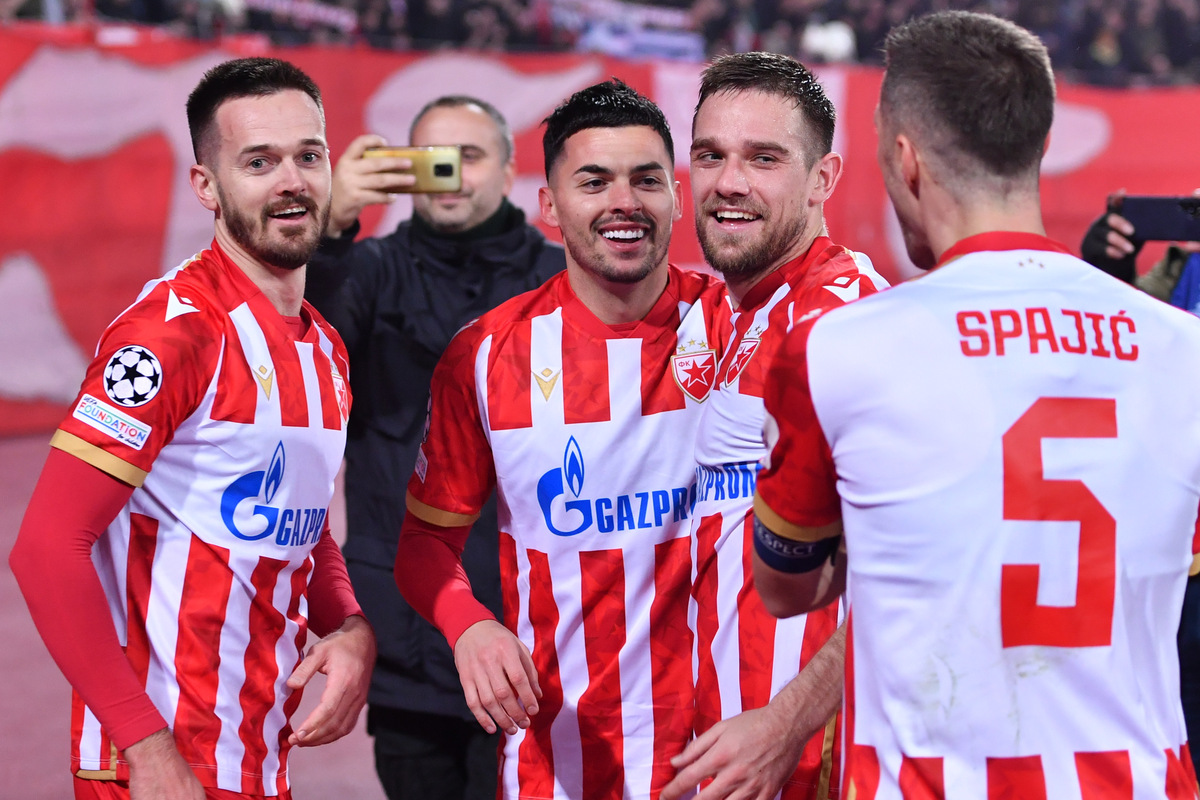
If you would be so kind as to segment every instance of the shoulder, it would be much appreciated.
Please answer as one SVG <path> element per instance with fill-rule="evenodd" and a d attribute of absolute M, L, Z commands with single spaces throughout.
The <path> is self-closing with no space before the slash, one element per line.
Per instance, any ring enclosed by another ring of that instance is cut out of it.
<path fill-rule="evenodd" d="M 672 264 L 668 264 L 669 286 L 673 288 L 679 299 L 684 302 L 693 303 L 702 300 L 720 299 L 725 293 L 725 284 L 721 279 L 711 274 L 697 270 L 684 269 Z"/>
<path fill-rule="evenodd" d="M 505 336 L 512 330 L 525 327 L 533 318 L 550 314 L 562 306 L 561 283 L 566 280 L 566 272 L 560 272 L 535 289 L 514 296 L 460 328 L 451 341 L 450 348 L 460 351 L 464 348 L 476 349 L 482 341 L 489 337 Z"/>
<path fill-rule="evenodd" d="M 851 282 L 857 284 L 860 295 L 872 293 L 886 288 L 890 285 L 875 268 L 870 258 L 864 253 L 852 250 L 841 245 L 830 243 L 814 262 L 808 276 L 815 281 L 828 285 L 840 285 L 849 286 Z"/>

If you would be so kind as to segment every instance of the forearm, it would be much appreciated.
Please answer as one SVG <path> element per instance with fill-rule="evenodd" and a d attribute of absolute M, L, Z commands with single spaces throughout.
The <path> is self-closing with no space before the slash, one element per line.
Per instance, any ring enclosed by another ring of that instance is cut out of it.
<path fill-rule="evenodd" d="M 92 545 L 129 498 L 132 488 L 70 455 L 53 449 L 34 491 L 9 560 L 14 575 L 29 608 L 32 619 L 56 664 L 120 750 L 167 726 L 145 691 L 143 683 L 126 657 L 109 611 L 109 605 L 91 558 Z"/>
<path fill-rule="evenodd" d="M 453 649 L 461 633 L 475 623 L 496 617 L 475 598 L 461 561 L 462 545 L 471 526 L 443 528 L 421 521 L 410 512 L 403 523 L 394 570 L 397 586 L 407 602 L 427 620 L 441 631 Z"/>
<path fill-rule="evenodd" d="M 800 673 L 782 689 L 771 701 L 772 706 L 777 706 L 784 717 L 793 721 L 793 735 L 802 741 L 806 741 L 827 724 L 842 704 L 843 696 L 846 627 L 842 625 L 818 651 Z"/>
<path fill-rule="evenodd" d="M 316 635 L 323 637 L 340 628 L 348 618 L 355 615 L 362 616 L 362 610 L 356 599 L 343 556 L 327 526 L 312 553 L 314 565 L 308 593 L 309 627 Z"/>

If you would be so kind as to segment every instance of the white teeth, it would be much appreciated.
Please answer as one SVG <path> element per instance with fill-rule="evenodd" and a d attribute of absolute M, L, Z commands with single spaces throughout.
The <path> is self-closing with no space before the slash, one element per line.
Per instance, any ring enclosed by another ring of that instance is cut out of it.
<path fill-rule="evenodd" d="M 755 215 L 748 212 L 738 211 L 718 211 L 715 215 L 718 220 L 751 220 L 756 219 L 758 215 Z"/>
<path fill-rule="evenodd" d="M 606 239 L 623 240 L 629 241 L 643 238 L 645 234 L 645 230 L 615 230 L 603 232 L 601 235 Z"/>
<path fill-rule="evenodd" d="M 295 206 L 275 212 L 274 217 L 304 213 L 303 212 L 306 210 L 304 206 Z"/>

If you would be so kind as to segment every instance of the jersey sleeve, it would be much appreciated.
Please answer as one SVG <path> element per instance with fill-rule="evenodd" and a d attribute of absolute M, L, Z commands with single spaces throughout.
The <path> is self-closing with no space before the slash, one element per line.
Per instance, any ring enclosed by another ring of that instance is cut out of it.
<path fill-rule="evenodd" d="M 198 407 L 215 372 L 221 344 L 221 328 L 214 323 L 213 312 L 195 301 L 183 302 L 169 281 L 161 283 L 114 321 L 103 334 L 71 410 L 50 441 L 52 446 L 71 454 L 134 487 L 140 486 L 162 447 L 171 440 L 179 425 Z"/>
<path fill-rule="evenodd" d="M 836 486 L 836 473 L 831 451 L 816 414 L 810 391 L 807 357 L 807 346 L 813 320 L 795 327 L 787 336 L 768 372 L 764 400 L 766 411 L 764 434 L 768 448 L 768 457 L 757 482 L 754 509 L 760 520 L 776 534 L 793 539 L 804 539 L 801 529 L 826 526 L 840 519 L 840 502 Z"/>
<path fill-rule="evenodd" d="M 443 527 L 454 527 L 473 524 L 495 484 L 494 462 L 480 409 L 482 397 L 477 389 L 476 366 L 482 357 L 481 346 L 487 341 L 475 324 L 465 328 L 456 335 L 440 360 L 432 379 L 426 430 L 408 486 L 407 511 L 426 522 Z"/>

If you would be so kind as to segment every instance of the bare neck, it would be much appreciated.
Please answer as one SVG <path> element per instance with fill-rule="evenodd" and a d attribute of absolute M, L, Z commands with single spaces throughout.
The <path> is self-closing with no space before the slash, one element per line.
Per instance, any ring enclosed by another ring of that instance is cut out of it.
<path fill-rule="evenodd" d="M 656 266 L 648 276 L 640 281 L 629 283 L 607 280 L 574 264 L 568 259 L 568 279 L 572 289 L 581 302 L 601 321 L 607 325 L 615 325 L 639 321 L 647 315 L 657 302 L 667 285 L 668 273 L 666 262 Z"/>
<path fill-rule="evenodd" d="M 1038 193 L 1033 191 L 1012 194 L 1000 199 L 993 197 L 974 195 L 961 199 L 951 198 L 948 194 L 938 193 L 924 204 L 923 218 L 930 246 L 937 260 L 943 253 L 957 242 L 974 235 L 998 231 L 1030 233 L 1044 236 L 1045 232 Z"/>
<path fill-rule="evenodd" d="M 223 226 L 217 225 L 215 237 L 224 252 L 260 290 L 282 316 L 299 316 L 304 294 L 306 268 L 285 269 L 266 264 L 253 257 L 235 242 Z"/>

